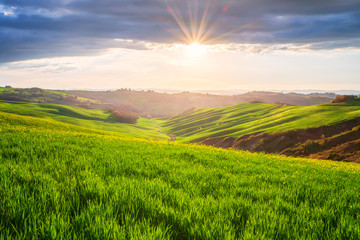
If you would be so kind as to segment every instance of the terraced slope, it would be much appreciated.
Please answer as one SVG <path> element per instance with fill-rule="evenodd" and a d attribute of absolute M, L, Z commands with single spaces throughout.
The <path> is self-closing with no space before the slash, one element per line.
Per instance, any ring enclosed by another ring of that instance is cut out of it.
<path fill-rule="evenodd" d="M 117 122 L 115 116 L 110 111 L 102 110 L 85 109 L 71 106 L 50 104 L 26 103 L 0 101 L 0 112 L 4 112 L 52 120 L 58 122 L 71 124 L 97 130 L 116 132 L 124 136 L 152 139 L 170 139 L 167 135 L 159 132 L 157 128 L 154 127 L 155 120 L 140 118 L 136 125 Z"/>
<path fill-rule="evenodd" d="M 0 239 L 281 239 L 360 239 L 360 215 L 359 191 L 360 165 L 356 164 L 293 158 L 220 149 L 206 146 L 188 145 L 158 141 L 152 141 L 123 137 L 116 134 L 38 118 L 5 113 L 0 114 Z"/>
<path fill-rule="evenodd" d="M 237 138 L 228 137 L 215 139 L 209 138 L 203 141 L 202 144 L 210 145 L 223 148 L 229 148 L 261 152 L 284 154 L 288 156 L 296 156 L 343 161 L 360 162 L 360 117 L 334 125 L 303 129 L 293 130 L 271 133 L 262 132 L 247 135 Z"/>
<path fill-rule="evenodd" d="M 346 102 L 305 107 L 298 106 L 294 107 L 257 103 L 240 104 L 230 107 L 207 109 L 192 109 L 176 116 L 169 120 L 159 120 L 164 131 L 178 140 L 185 142 L 200 142 L 204 144 L 224 148 L 229 148 L 261 152 L 282 154 L 290 156 L 296 156 L 345 161 L 360 162 L 360 136 L 359 132 L 360 124 L 360 99 L 353 99 Z"/>
<path fill-rule="evenodd" d="M 199 108 L 174 117 L 168 120 L 158 120 L 159 124 L 162 128 L 163 132 L 174 134 L 176 135 L 176 139 L 182 142 L 200 142 L 208 138 L 214 138 L 231 137 L 235 138 L 250 134 L 262 132 L 274 133 L 275 132 L 318 127 L 326 125 L 332 125 L 355 118 L 360 117 L 360 106 L 331 104 L 309 106 L 286 106 L 262 103 L 245 103 L 228 107 L 212 108 Z"/>

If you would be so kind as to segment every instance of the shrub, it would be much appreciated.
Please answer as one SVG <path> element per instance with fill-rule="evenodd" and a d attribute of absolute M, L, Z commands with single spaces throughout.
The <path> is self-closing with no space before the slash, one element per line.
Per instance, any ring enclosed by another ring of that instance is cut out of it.
<path fill-rule="evenodd" d="M 136 124 L 139 117 L 138 114 L 134 113 L 135 112 L 127 111 L 122 109 L 112 108 L 107 109 L 113 113 L 115 117 L 118 122 L 125 123 Z"/>
<path fill-rule="evenodd" d="M 266 103 L 262 100 L 259 100 L 257 99 L 250 102 L 251 103 Z"/>
<path fill-rule="evenodd" d="M 333 103 L 337 103 L 346 102 L 350 100 L 352 100 L 356 98 L 356 96 L 352 95 L 337 95 L 335 99 L 330 102 Z"/>

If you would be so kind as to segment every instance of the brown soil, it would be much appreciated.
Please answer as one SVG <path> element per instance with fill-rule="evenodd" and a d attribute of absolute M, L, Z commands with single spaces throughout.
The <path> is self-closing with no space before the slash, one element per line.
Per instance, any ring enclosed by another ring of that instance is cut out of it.
<path fill-rule="evenodd" d="M 259 152 L 276 153 L 291 156 L 298 156 L 343 161 L 360 162 L 360 118 L 359 118 L 329 126 L 324 126 L 316 128 L 301 129 L 282 132 L 270 133 L 261 132 L 248 135 L 237 138 L 225 137 L 227 138 L 214 138 L 207 139 L 201 142 L 203 144 L 224 148 L 230 148 L 253 151 Z"/>
<path fill-rule="evenodd" d="M 351 141 L 332 148 L 326 151 L 310 155 L 311 158 L 326 159 L 341 161 L 357 162 L 358 164 L 360 161 L 360 139 L 352 141 Z"/>

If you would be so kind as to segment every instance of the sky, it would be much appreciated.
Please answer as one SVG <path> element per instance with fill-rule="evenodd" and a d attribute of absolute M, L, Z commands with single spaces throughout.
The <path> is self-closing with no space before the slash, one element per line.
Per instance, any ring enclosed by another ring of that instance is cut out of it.
<path fill-rule="evenodd" d="M 39 87 L 53 89 L 98 89 L 139 88 L 193 90 L 229 90 L 310 89 L 337 90 L 341 89 L 360 90 L 360 0 L 160 0 L 0 0 L 0 86 L 10 85 L 14 87 Z"/>

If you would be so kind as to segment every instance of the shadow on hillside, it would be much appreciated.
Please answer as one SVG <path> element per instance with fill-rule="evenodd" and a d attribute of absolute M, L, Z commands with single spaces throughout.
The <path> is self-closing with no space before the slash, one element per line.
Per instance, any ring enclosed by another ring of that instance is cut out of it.
<path fill-rule="evenodd" d="M 49 105 L 45 105 L 41 104 L 40 107 L 50 109 L 46 112 L 53 114 L 69 117 L 81 119 L 86 120 L 90 120 L 106 122 L 116 122 L 116 121 L 111 115 L 105 119 L 103 118 L 87 116 L 82 114 L 66 108 L 61 106 Z"/>

